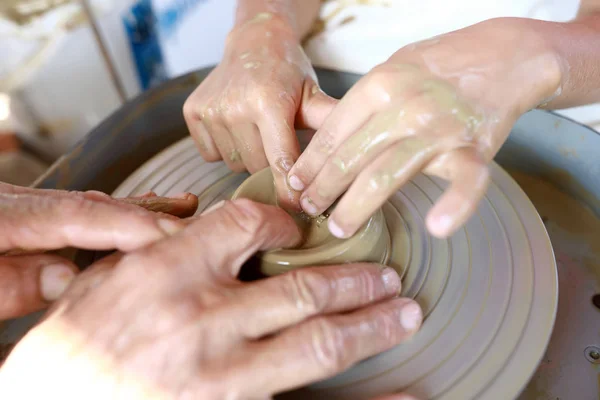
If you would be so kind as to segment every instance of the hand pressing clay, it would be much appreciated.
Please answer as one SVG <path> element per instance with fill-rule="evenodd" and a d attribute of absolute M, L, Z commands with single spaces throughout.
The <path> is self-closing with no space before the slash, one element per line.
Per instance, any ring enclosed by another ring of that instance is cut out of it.
<path fill-rule="evenodd" d="M 293 249 L 274 250 L 259 255 L 261 273 L 268 275 L 274 275 L 298 268 L 319 265 L 359 262 L 372 262 L 387 265 L 392 261 L 392 240 L 383 210 L 379 209 L 356 234 L 347 239 L 339 239 L 330 234 L 327 224 L 328 217 L 335 207 L 335 203 L 322 214 L 316 217 L 311 217 L 304 213 L 288 211 L 302 232 L 304 239 L 300 245 Z M 260 203 L 279 206 L 275 188 L 274 178 L 270 168 L 266 168 L 254 174 L 244 181 L 234 193 L 231 199 L 246 198 Z"/>

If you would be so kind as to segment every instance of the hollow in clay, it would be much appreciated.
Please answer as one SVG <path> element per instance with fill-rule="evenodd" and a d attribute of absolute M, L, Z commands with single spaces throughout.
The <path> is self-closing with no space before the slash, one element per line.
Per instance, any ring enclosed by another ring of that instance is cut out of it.
<path fill-rule="evenodd" d="M 372 262 L 384 265 L 395 264 L 393 255 L 394 239 L 392 234 L 396 232 L 398 228 L 390 230 L 384 212 L 380 209 L 366 222 L 356 234 L 347 239 L 338 239 L 329 232 L 327 224 L 328 218 L 335 205 L 318 217 L 311 217 L 303 213 L 288 212 L 293 218 L 303 234 L 303 241 L 297 248 L 269 251 L 258 255 L 261 272 L 267 275 L 274 275 L 298 268 L 320 265 L 327 265 L 357 262 Z M 269 167 L 251 176 L 240 185 L 233 195 L 231 199 L 244 198 L 249 199 L 263 204 L 278 205 L 273 175 Z"/>

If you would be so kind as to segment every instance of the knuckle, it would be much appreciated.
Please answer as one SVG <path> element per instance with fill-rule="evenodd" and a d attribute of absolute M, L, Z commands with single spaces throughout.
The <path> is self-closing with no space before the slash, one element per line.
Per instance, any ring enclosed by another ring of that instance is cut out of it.
<path fill-rule="evenodd" d="M 82 193 L 81 196 L 89 200 L 104 201 L 109 201 L 114 199 L 109 195 L 103 192 L 94 190 L 90 190 Z"/>
<path fill-rule="evenodd" d="M 207 107 L 206 107 L 201 118 L 207 120 L 207 122 L 209 122 L 215 119 L 221 115 L 221 109 L 219 106 L 211 105 Z"/>
<path fill-rule="evenodd" d="M 379 103 L 389 103 L 392 98 L 392 94 L 390 87 L 394 80 L 393 73 L 383 68 L 375 68 L 371 73 L 367 75 L 365 84 L 366 94 L 369 98 L 378 102 Z"/>
<path fill-rule="evenodd" d="M 381 294 L 385 293 L 385 290 L 378 267 L 373 267 L 365 263 L 364 268 L 360 269 L 355 277 L 359 291 L 360 300 L 365 303 L 369 303 L 375 300 Z"/>
<path fill-rule="evenodd" d="M 297 106 L 295 97 L 288 91 L 280 91 L 277 97 L 278 101 L 277 104 L 279 104 L 285 110 L 296 110 L 296 106 Z"/>
<path fill-rule="evenodd" d="M 322 313 L 326 308 L 330 301 L 333 294 L 332 285 L 325 275 L 317 271 L 311 270 L 296 270 L 286 274 L 281 287 L 285 296 L 290 303 L 299 311 L 304 315 L 310 316 Z"/>
<path fill-rule="evenodd" d="M 52 202 L 52 199 L 48 199 L 49 202 L 55 204 L 49 204 L 49 208 L 58 208 L 62 214 L 74 216 L 75 215 L 87 214 L 93 211 L 95 204 L 92 200 L 87 199 L 85 196 L 78 193 L 72 193 L 71 195 L 64 197 L 60 198 L 56 203 Z"/>
<path fill-rule="evenodd" d="M 310 353 L 318 367 L 325 373 L 329 375 L 334 374 L 346 368 L 347 361 L 344 355 L 344 349 L 345 341 L 344 336 L 339 327 L 329 319 L 322 317 L 310 321 L 307 325 L 307 337 L 309 341 L 309 345 Z"/>
<path fill-rule="evenodd" d="M 380 307 L 374 307 L 372 313 L 371 320 L 374 326 L 372 330 L 377 333 L 378 337 L 384 342 L 394 345 L 400 342 L 403 336 L 404 331 L 401 327 L 400 320 L 400 312 L 397 307 L 389 306 L 384 306 Z"/>
<path fill-rule="evenodd" d="M 183 106 L 183 114 L 185 119 L 191 121 L 199 119 L 199 116 L 197 112 L 196 101 L 192 98 L 194 97 L 188 97 Z"/>
<path fill-rule="evenodd" d="M 323 128 L 325 129 L 321 129 L 315 137 L 318 148 L 318 150 L 326 153 L 327 154 L 331 154 L 335 150 L 336 138 L 335 133 L 328 128 Z"/>

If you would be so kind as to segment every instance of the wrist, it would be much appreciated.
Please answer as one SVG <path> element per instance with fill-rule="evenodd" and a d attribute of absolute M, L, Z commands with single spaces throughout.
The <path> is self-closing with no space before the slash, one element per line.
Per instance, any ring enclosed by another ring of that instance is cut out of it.
<path fill-rule="evenodd" d="M 508 17 L 490 20 L 483 23 L 488 25 L 495 35 L 502 35 L 509 38 L 508 42 L 504 42 L 502 52 L 510 52 L 505 62 L 513 65 L 509 66 L 508 81 L 502 83 L 507 87 L 511 87 L 515 89 L 514 95 L 516 112 L 520 114 L 537 107 L 542 107 L 560 94 L 567 79 L 568 67 L 552 42 L 545 33 L 549 29 L 556 29 L 556 23 L 524 18 L 516 18 Z"/>
<path fill-rule="evenodd" d="M 273 37 L 280 38 L 286 38 L 289 40 L 293 40 L 299 43 L 300 39 L 292 21 L 284 15 L 266 12 L 261 12 L 248 19 L 242 19 L 236 22 L 233 28 L 229 33 L 227 37 L 227 43 L 231 42 L 235 42 L 241 39 L 246 40 L 253 40 L 263 42 Z"/>

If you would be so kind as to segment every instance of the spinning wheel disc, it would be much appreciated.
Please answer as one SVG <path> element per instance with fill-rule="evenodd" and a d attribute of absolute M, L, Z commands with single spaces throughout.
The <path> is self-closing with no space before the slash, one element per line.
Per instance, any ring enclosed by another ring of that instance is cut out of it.
<path fill-rule="evenodd" d="M 402 257 L 403 295 L 416 299 L 423 308 L 426 317 L 422 329 L 409 341 L 385 353 L 362 362 L 343 374 L 300 390 L 282 395 L 289 398 L 360 399 L 401 391 L 412 394 L 424 400 L 512 399 L 517 397 L 529 380 L 542 357 L 551 334 L 557 307 L 558 285 L 555 261 L 550 241 L 543 224 L 533 205 L 512 178 L 494 163 L 491 168 L 492 183 L 476 214 L 463 228 L 448 240 L 437 240 L 427 234 L 423 217 L 447 186 L 440 180 L 420 174 L 392 197 L 386 215 L 396 215 L 388 224 L 395 225 L 406 252 Z M 186 138 L 168 148 L 146 163 L 127 179 L 113 194 L 119 197 L 138 195 L 151 190 L 162 196 L 188 191 L 199 195 L 199 212 L 222 199 L 228 198 L 248 175 L 231 173 L 223 163 L 205 163 L 199 155 L 191 139 Z"/>

